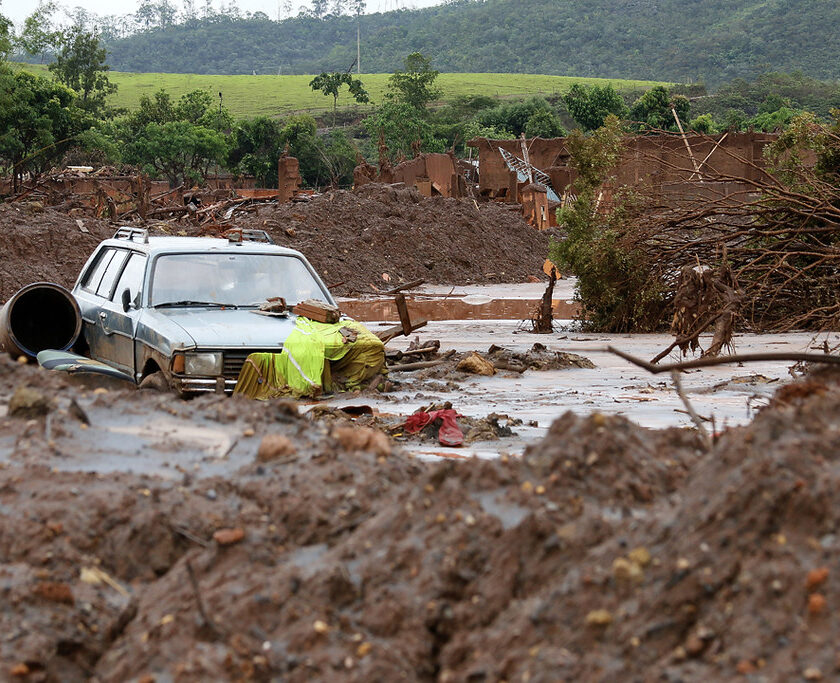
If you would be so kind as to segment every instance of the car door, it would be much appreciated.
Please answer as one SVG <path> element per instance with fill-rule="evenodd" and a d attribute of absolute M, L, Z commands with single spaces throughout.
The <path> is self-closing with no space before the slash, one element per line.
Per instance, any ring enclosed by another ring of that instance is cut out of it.
<path fill-rule="evenodd" d="M 120 339 L 114 336 L 113 326 L 114 303 L 111 299 L 118 278 L 129 255 L 129 250 L 117 248 L 105 248 L 86 274 L 77 293 L 76 297 L 80 305 L 85 328 L 85 336 L 92 358 L 116 365 L 115 360 L 117 356 L 113 347 Z"/>
<path fill-rule="evenodd" d="M 104 335 L 100 314 L 103 310 L 104 299 L 97 294 L 104 275 L 119 250 L 113 247 L 107 247 L 101 249 L 83 275 L 74 291 L 75 296 L 79 304 L 83 321 L 84 331 L 84 337 L 89 349 L 91 357 L 98 360 L 103 360 L 100 349 L 104 345 L 101 339 Z M 123 260 L 126 254 L 123 252 Z"/>
<path fill-rule="evenodd" d="M 128 252 L 122 262 L 116 257 L 105 273 L 97 293 L 105 299 L 99 312 L 100 325 L 102 334 L 100 346 L 98 352 L 103 360 L 133 375 L 135 371 L 135 332 L 137 319 L 139 315 L 141 295 L 146 263 L 146 256 L 137 252 Z M 128 309 L 124 309 L 123 299 L 123 292 L 127 292 Z"/>

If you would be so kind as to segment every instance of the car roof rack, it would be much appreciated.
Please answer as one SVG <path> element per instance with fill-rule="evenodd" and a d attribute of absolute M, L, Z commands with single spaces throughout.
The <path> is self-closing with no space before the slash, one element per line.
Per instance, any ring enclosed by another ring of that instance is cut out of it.
<path fill-rule="evenodd" d="M 240 243 L 245 241 L 266 243 L 267 244 L 275 244 L 273 240 L 265 230 L 254 229 L 232 228 L 224 233 L 230 243 Z"/>
<path fill-rule="evenodd" d="M 122 227 L 117 230 L 113 237 L 115 239 L 125 239 L 131 241 L 135 241 L 135 237 L 139 239 L 145 244 L 148 244 L 149 239 L 148 230 L 140 228 Z"/>

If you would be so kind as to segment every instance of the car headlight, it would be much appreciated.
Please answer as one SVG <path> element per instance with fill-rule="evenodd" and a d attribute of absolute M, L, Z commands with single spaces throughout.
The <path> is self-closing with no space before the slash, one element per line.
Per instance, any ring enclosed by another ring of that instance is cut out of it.
<path fill-rule="evenodd" d="M 213 353 L 189 353 L 185 354 L 185 366 L 184 371 L 186 375 L 204 375 L 217 376 L 222 374 L 223 366 L 223 355 L 220 351 Z"/>

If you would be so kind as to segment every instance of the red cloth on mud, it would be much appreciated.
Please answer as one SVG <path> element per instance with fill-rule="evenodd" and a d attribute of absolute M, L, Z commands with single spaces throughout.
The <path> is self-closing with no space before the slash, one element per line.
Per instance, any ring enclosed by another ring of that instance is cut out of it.
<path fill-rule="evenodd" d="M 438 441 L 445 446 L 459 446 L 463 444 L 464 436 L 456 421 L 457 413 L 454 409 L 444 409 L 430 412 L 419 411 L 409 416 L 405 423 L 405 430 L 409 433 L 417 433 L 434 420 L 441 419 L 441 424 L 438 434 Z"/>

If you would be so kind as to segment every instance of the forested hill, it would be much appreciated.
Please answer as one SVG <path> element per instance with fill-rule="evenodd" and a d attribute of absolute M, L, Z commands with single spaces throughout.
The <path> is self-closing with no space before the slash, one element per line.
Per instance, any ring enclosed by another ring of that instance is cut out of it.
<path fill-rule="evenodd" d="M 393 72 L 407 54 L 417 50 L 432 58 L 434 67 L 446 72 L 508 72 L 669 80 L 718 82 L 771 70 L 800 71 L 822 79 L 840 77 L 840 2 L 823 0 L 647 0 L 458 0 L 439 7 L 361 16 L 362 72 Z M 234 19 L 224 14 L 144 32 L 109 43 L 111 67 L 123 71 L 237 74 L 315 73 L 348 68 L 356 55 L 356 19 L 352 17 L 299 17 L 280 22 L 264 19 Z"/>

